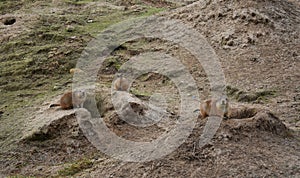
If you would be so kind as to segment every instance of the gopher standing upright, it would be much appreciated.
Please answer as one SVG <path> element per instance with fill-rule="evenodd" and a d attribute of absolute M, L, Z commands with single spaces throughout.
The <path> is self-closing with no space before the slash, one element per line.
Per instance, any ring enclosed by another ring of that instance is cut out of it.
<path fill-rule="evenodd" d="M 200 104 L 200 111 L 202 118 L 204 118 L 208 116 L 219 116 L 224 118 L 228 118 L 230 113 L 230 108 L 228 99 L 226 96 L 222 96 L 216 99 L 205 100 L 204 102 Z"/>
<path fill-rule="evenodd" d="M 63 109 L 71 109 L 75 107 L 83 107 L 83 103 L 85 102 L 86 98 L 86 92 L 84 91 L 78 90 L 80 91 L 68 92 L 66 93 L 61 97 L 60 102 L 59 104 L 51 104 L 50 107 L 59 106 Z"/>
<path fill-rule="evenodd" d="M 121 75 L 121 76 L 118 77 L 114 82 L 114 89 L 118 91 L 128 91 L 129 87 L 129 82 L 126 78 Z"/>

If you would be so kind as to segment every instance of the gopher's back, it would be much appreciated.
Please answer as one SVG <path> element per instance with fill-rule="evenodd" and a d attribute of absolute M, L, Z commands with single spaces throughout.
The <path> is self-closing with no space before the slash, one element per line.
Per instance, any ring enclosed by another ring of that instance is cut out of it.
<path fill-rule="evenodd" d="M 129 82 L 126 78 L 122 77 L 120 77 L 116 79 L 114 83 L 114 89 L 118 91 L 127 91 L 129 88 Z"/>
<path fill-rule="evenodd" d="M 72 92 L 68 92 L 66 93 L 61 97 L 60 101 L 60 105 L 62 109 L 69 109 L 73 108 L 72 96 Z"/>
<path fill-rule="evenodd" d="M 209 116 L 211 110 L 211 106 L 212 100 L 206 100 L 200 104 L 200 109 L 201 117 L 204 118 L 208 116 Z"/>

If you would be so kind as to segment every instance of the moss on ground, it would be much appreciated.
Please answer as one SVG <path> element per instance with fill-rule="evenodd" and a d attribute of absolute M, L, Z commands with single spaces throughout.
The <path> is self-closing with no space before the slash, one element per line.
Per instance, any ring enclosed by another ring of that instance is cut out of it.
<path fill-rule="evenodd" d="M 269 101 L 270 97 L 272 97 L 276 95 L 276 91 L 274 90 L 265 90 L 252 92 L 248 92 L 242 91 L 234 87 L 228 86 L 227 85 L 226 92 L 227 90 L 227 95 L 231 97 L 236 99 L 237 101 L 242 102 L 255 102 L 253 103 L 261 102 L 265 103 Z"/>
<path fill-rule="evenodd" d="M 67 166 L 63 169 L 59 171 L 58 172 L 59 176 L 71 176 L 86 169 L 91 168 L 93 166 L 93 162 L 91 160 L 87 159 L 82 159 L 84 160 L 80 160 L 71 164 Z"/>
<path fill-rule="evenodd" d="M 30 176 L 25 176 L 19 175 L 15 175 L 13 176 L 9 176 L 5 178 L 34 178 L 36 177 Z"/>
<path fill-rule="evenodd" d="M 0 3 L 0 14 L 2 14 L 2 15 L 16 10 L 21 8 L 23 3 L 22 1 L 18 0 L 1 0 Z"/>

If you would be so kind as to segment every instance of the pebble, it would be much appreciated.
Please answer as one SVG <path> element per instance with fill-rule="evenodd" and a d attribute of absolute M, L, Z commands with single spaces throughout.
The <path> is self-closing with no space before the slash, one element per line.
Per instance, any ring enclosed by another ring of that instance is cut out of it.
<path fill-rule="evenodd" d="M 72 32 L 76 29 L 74 28 L 76 27 L 69 25 L 66 27 L 66 31 L 68 32 Z"/>

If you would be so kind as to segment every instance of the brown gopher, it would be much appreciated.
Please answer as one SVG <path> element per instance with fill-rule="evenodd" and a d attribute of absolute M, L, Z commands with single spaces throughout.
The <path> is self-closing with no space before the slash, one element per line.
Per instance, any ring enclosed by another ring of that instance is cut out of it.
<path fill-rule="evenodd" d="M 71 109 L 75 107 L 83 107 L 83 103 L 85 102 L 86 98 L 86 92 L 81 90 L 77 90 L 79 91 L 70 92 L 66 92 L 62 97 L 61 96 L 60 103 L 56 104 L 51 104 L 50 107 L 60 106 L 63 109 Z"/>
<path fill-rule="evenodd" d="M 129 82 L 126 78 L 121 75 L 114 81 L 114 90 L 121 91 L 128 91 L 129 87 Z"/>
<path fill-rule="evenodd" d="M 227 97 L 226 96 L 222 96 L 216 99 L 214 98 L 212 99 L 206 100 L 200 104 L 200 109 L 201 117 L 204 118 L 208 116 L 219 116 L 223 118 L 229 118 L 230 110 L 229 101 Z"/>

